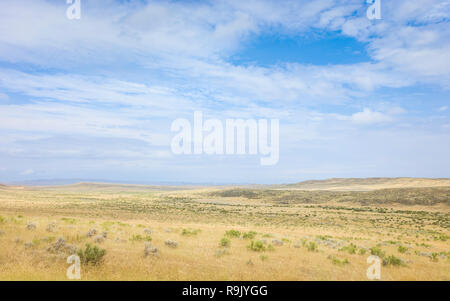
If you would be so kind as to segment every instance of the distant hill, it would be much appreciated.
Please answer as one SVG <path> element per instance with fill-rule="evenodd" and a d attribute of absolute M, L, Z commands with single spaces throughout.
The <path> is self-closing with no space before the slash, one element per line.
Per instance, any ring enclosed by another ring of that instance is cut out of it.
<path fill-rule="evenodd" d="M 87 192 L 91 191 L 132 192 L 187 190 L 194 189 L 213 188 L 221 190 L 224 189 L 231 189 L 282 190 L 329 191 L 371 191 L 383 189 L 412 188 L 429 188 L 450 187 L 450 178 L 333 178 L 322 180 L 310 180 L 292 184 L 274 185 L 244 185 L 184 184 L 163 184 L 151 185 L 139 184 L 117 183 L 91 182 L 84 182 L 65 184 L 56 183 L 52 185 L 30 185 L 24 184 L 6 185 L 0 184 L 0 189 L 5 189 L 58 190 L 83 191 Z"/>
<path fill-rule="evenodd" d="M 195 186 L 171 185 L 152 185 L 130 184 L 103 183 L 96 183 L 83 182 L 79 183 L 66 185 L 42 186 L 28 186 L 27 188 L 31 189 L 42 190 L 59 190 L 63 191 L 86 192 L 140 192 L 161 191 L 165 191 L 184 190 L 193 189 Z M 196 185 L 195 188 L 199 188 Z"/>
<path fill-rule="evenodd" d="M 450 178 L 330 178 L 332 179 L 320 180 L 309 180 L 293 184 L 279 185 L 274 185 L 273 189 L 304 190 L 319 190 L 342 191 L 369 191 L 381 189 L 404 188 L 415 188 L 438 187 L 450 187 Z"/>

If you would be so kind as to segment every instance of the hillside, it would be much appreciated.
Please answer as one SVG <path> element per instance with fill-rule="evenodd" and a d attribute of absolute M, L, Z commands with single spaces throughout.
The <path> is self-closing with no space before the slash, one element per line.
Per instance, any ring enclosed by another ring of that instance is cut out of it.
<path fill-rule="evenodd" d="M 32 187 L 32 189 L 47 190 L 77 191 L 78 192 L 143 192 L 160 191 L 187 190 L 193 187 L 188 186 L 183 186 L 161 185 L 151 185 L 129 184 L 103 183 L 89 183 L 79 183 L 67 185 L 49 186 Z"/>
<path fill-rule="evenodd" d="M 321 190 L 344 191 L 369 191 L 381 189 L 406 188 L 417 188 L 440 187 L 450 187 L 450 178 L 331 178 L 333 179 L 319 180 L 312 180 L 291 184 L 274 186 L 275 189 L 304 190 Z"/>

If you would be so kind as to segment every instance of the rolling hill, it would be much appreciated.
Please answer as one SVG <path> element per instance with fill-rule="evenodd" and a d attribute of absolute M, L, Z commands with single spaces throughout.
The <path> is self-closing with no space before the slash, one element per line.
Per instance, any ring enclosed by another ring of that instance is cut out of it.
<path fill-rule="evenodd" d="M 417 188 L 440 187 L 446 187 L 450 186 L 450 178 L 408 178 L 335 178 L 323 180 L 309 180 L 293 184 L 279 185 L 274 186 L 275 189 L 292 190 L 322 190 L 345 191 L 369 191 L 381 189 L 406 188 Z"/>

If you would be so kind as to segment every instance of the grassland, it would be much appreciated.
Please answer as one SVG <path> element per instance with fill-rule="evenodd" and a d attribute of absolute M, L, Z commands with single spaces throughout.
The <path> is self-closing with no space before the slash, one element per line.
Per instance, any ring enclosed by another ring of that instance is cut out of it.
<path fill-rule="evenodd" d="M 381 271 L 381 280 L 450 280 L 450 186 L 441 185 L 371 189 L 355 191 L 330 189 L 299 190 L 285 187 L 173 187 L 125 185 L 81 184 L 58 187 L 16 187 L 0 186 L 0 280 L 66 280 L 67 258 L 75 250 L 84 248 L 87 243 L 106 250 L 106 254 L 99 263 L 82 265 L 82 280 L 366 280 L 367 258 L 371 253 L 378 254 L 384 261 Z M 57 248 L 58 238 L 64 238 L 66 248 Z M 87 236 L 93 228 L 97 234 Z"/>

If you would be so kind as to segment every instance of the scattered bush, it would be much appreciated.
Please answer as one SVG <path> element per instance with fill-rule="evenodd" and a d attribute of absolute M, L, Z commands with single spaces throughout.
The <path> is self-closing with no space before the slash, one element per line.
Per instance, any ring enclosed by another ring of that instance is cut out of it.
<path fill-rule="evenodd" d="M 379 257 L 382 258 L 386 255 L 385 254 L 379 247 L 373 247 L 371 248 L 370 249 L 371 255 L 374 255 Z"/>
<path fill-rule="evenodd" d="M 438 255 L 440 254 L 433 252 L 430 257 L 430 260 L 434 262 L 438 262 Z"/>
<path fill-rule="evenodd" d="M 92 247 L 90 244 L 86 244 L 85 250 L 81 249 L 78 250 L 77 254 L 80 258 L 81 263 L 85 265 L 90 265 L 88 264 L 96 265 L 100 264 L 102 262 L 103 258 L 106 254 L 106 250 L 104 249 L 100 249 L 100 248 L 96 246 Z"/>
<path fill-rule="evenodd" d="M 257 241 L 253 241 L 253 239 L 248 247 L 248 249 L 249 249 L 253 251 L 259 252 L 267 250 L 263 242 L 259 240 Z"/>
<path fill-rule="evenodd" d="M 99 235 L 94 238 L 94 242 L 99 243 L 103 243 L 105 239 L 102 235 Z"/>
<path fill-rule="evenodd" d="M 230 231 L 226 231 L 225 235 L 229 237 L 232 237 L 239 238 L 241 234 L 241 232 L 236 230 L 228 230 Z"/>
<path fill-rule="evenodd" d="M 401 253 L 406 253 L 408 250 L 408 248 L 400 245 L 399 247 L 398 245 L 398 252 Z"/>
<path fill-rule="evenodd" d="M 222 238 L 219 245 L 223 247 L 227 247 L 230 246 L 230 239 L 229 239 L 225 237 L 223 238 Z"/>
<path fill-rule="evenodd" d="M 200 232 L 202 231 L 199 229 L 183 229 L 181 234 L 187 236 L 191 236 L 196 235 Z"/>
<path fill-rule="evenodd" d="M 91 237 L 97 234 L 97 230 L 95 229 L 90 229 L 86 234 L 87 237 Z"/>
<path fill-rule="evenodd" d="M 27 230 L 34 230 L 38 227 L 37 226 L 35 223 L 29 222 L 26 227 Z"/>
<path fill-rule="evenodd" d="M 133 235 L 130 239 L 130 241 L 145 241 L 149 242 L 152 241 L 152 237 L 148 236 L 145 236 L 145 237 L 139 234 L 135 234 L 137 235 Z"/>
<path fill-rule="evenodd" d="M 77 220 L 73 218 L 68 218 L 65 217 L 61 218 L 61 220 L 68 224 L 76 224 Z"/>
<path fill-rule="evenodd" d="M 217 257 L 221 257 L 228 254 L 227 250 L 222 248 L 223 249 L 217 249 L 215 253 L 216 258 Z"/>
<path fill-rule="evenodd" d="M 395 255 L 391 255 L 383 259 L 383 265 L 385 266 L 389 265 L 398 266 L 404 265 L 402 260 L 401 259 L 394 256 Z"/>
<path fill-rule="evenodd" d="M 333 256 L 329 256 L 328 258 L 332 261 L 332 263 L 339 266 L 343 266 L 350 263 L 349 262 L 347 259 L 341 260 Z"/>
<path fill-rule="evenodd" d="M 49 224 L 46 229 L 47 232 L 53 232 L 55 230 L 56 226 L 56 222 L 53 222 Z"/>
<path fill-rule="evenodd" d="M 439 236 L 435 237 L 434 236 L 434 240 L 448 241 L 446 240 L 450 239 L 450 236 L 449 236 L 445 234 L 440 234 Z"/>
<path fill-rule="evenodd" d="M 283 245 L 283 241 L 281 240 L 276 239 L 272 240 L 272 243 L 277 246 L 282 246 Z"/>
<path fill-rule="evenodd" d="M 248 231 L 250 232 L 243 233 L 243 238 L 246 239 L 254 239 L 255 235 L 256 237 L 257 232 L 252 231 Z"/>
<path fill-rule="evenodd" d="M 144 251 L 144 256 L 146 256 L 151 255 L 149 254 L 156 255 L 158 253 L 158 249 L 150 244 L 150 242 L 146 242 L 145 244 Z"/>
<path fill-rule="evenodd" d="M 176 241 L 170 240 L 166 240 L 165 243 L 165 245 L 169 246 L 167 247 L 175 248 L 179 245 L 178 244 Z"/>
<path fill-rule="evenodd" d="M 341 251 L 346 251 L 350 254 L 355 254 L 357 249 L 357 246 L 355 244 L 351 243 L 351 244 L 344 247 L 338 250 Z"/>
<path fill-rule="evenodd" d="M 318 249 L 317 244 L 314 242 L 308 242 L 310 243 L 306 244 L 306 247 L 308 251 L 312 252 L 316 252 Z"/>
<path fill-rule="evenodd" d="M 77 248 L 74 246 L 66 244 L 66 242 L 64 238 L 60 237 L 56 242 L 52 244 L 48 247 L 47 251 L 53 253 L 64 253 L 73 254 L 77 252 Z"/>

